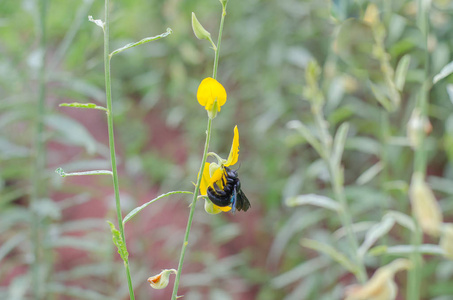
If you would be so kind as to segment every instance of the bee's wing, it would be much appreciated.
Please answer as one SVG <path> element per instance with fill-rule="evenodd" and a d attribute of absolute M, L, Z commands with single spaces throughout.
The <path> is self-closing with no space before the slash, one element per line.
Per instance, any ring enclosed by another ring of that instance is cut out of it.
<path fill-rule="evenodd" d="M 237 192 L 237 197 L 236 203 L 237 201 L 236 208 L 239 210 L 237 211 L 243 210 L 244 212 L 248 210 L 249 209 L 251 205 L 248 199 L 245 195 L 243 191 L 239 188 Z"/>

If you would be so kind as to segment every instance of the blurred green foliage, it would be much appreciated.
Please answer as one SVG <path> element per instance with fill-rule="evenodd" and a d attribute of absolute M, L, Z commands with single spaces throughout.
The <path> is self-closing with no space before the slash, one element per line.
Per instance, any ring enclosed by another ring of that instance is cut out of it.
<path fill-rule="evenodd" d="M 332 135 L 343 121 L 350 125 L 343 158 L 346 192 L 354 222 L 378 222 L 389 209 L 411 214 L 407 192 L 414 156 L 406 138 L 406 125 L 419 95 L 420 86 L 439 72 L 450 60 L 453 47 L 453 3 L 447 0 L 432 1 L 429 12 L 428 58 L 426 54 L 415 1 L 364 1 L 230 0 L 223 35 L 218 78 L 228 92 L 228 101 L 214 122 L 211 148 L 226 157 L 236 123 L 240 133 L 240 173 L 243 189 L 252 203 L 252 209 L 246 214 L 207 216 L 201 211 L 196 213 L 187 273 L 183 275 L 182 286 L 188 299 L 203 299 L 202 294 L 214 299 L 341 299 L 345 285 L 353 283 L 352 277 L 330 259 L 300 245 L 301 236 L 337 245 L 343 251 L 347 246 L 333 232 L 342 226 L 330 211 L 309 207 L 287 208 L 283 203 L 288 197 L 312 193 L 331 195 L 326 167 L 303 137 L 285 126 L 291 120 L 300 120 L 311 129 L 314 125 L 313 114 L 304 96 L 305 70 L 310 60 L 316 60 L 322 69 L 319 85 L 326 100 L 324 111 Z M 113 219 L 108 177 L 87 182 L 63 180 L 52 172 L 59 165 L 70 172 L 109 167 L 105 118 L 102 112 L 82 112 L 58 107 L 58 103 L 78 101 L 104 105 L 104 84 L 101 30 L 87 20 L 88 14 L 99 19 L 103 14 L 103 2 L 90 0 L 49 1 L 47 16 L 47 81 L 46 116 L 47 168 L 40 174 L 49 194 L 38 208 L 29 206 L 32 164 L 35 158 L 33 148 L 39 62 L 39 21 L 37 0 L 0 2 L 0 299 L 31 299 L 29 266 L 33 258 L 30 237 L 30 214 L 37 213 L 44 227 L 46 290 L 50 299 L 123 299 L 128 292 L 120 270 L 104 219 Z M 161 33 L 171 26 L 173 34 L 167 38 L 125 51 L 112 60 L 113 93 L 122 198 L 128 211 L 161 191 L 191 190 L 200 159 L 205 132 L 205 112 L 195 100 L 197 86 L 202 79 L 212 74 L 213 53 L 207 42 L 195 39 L 190 25 L 192 10 L 216 41 L 221 9 L 217 0 L 111 1 L 111 49 Z M 149 206 L 150 211 L 131 225 L 130 259 L 135 281 L 141 283 L 162 268 L 175 266 L 187 212 L 184 199 Z M 433 129 L 425 141 L 428 158 L 428 181 L 438 196 L 446 221 L 451 220 L 453 206 L 452 131 L 453 76 L 447 76 L 430 88 L 428 112 Z M 422 299 L 448 299 L 452 294 L 452 262 L 430 257 L 423 268 Z M 410 244 L 408 232 L 396 226 L 388 236 L 378 242 L 385 245 Z M 369 2 L 378 5 L 382 27 L 374 28 L 362 21 Z M 404 57 L 409 57 L 408 72 L 393 87 L 393 74 Z M 138 299 L 165 296 L 149 289 L 145 283 L 136 285 Z M 366 257 L 369 273 L 393 257 L 385 256 L 381 258 Z M 365 181 L 358 181 L 359 176 L 379 161 L 383 169 Z M 61 258 L 69 252 L 81 250 L 84 254 L 65 266 Z M 100 202 L 107 211 L 100 216 L 90 205 L 90 198 Z M 402 276 L 396 278 L 403 288 L 406 279 Z M 428 79 L 423 71 L 429 58 Z M 159 221 L 159 215 L 165 215 L 166 222 Z"/>

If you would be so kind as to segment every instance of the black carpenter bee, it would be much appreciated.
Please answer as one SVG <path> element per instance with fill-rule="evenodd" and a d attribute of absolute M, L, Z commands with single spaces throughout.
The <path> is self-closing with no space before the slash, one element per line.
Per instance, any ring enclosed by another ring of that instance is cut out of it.
<path fill-rule="evenodd" d="M 232 212 L 234 213 L 236 209 L 239 211 L 247 211 L 250 207 L 250 203 L 241 188 L 241 184 L 239 179 L 237 170 L 232 170 L 227 167 L 224 167 L 225 176 L 222 176 L 223 190 L 215 183 L 213 184 L 214 188 L 208 186 L 207 193 L 208 197 L 212 202 L 214 204 L 221 207 L 232 206 Z"/>

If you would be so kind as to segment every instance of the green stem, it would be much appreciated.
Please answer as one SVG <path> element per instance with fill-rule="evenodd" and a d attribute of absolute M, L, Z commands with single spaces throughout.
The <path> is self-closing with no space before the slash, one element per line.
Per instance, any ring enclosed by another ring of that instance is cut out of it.
<path fill-rule="evenodd" d="M 171 300 L 176 300 L 177 296 L 180 278 L 185 255 L 188 244 L 188 241 L 192 223 L 194 213 L 203 173 L 207 157 L 208 150 L 211 136 L 211 129 L 212 119 L 208 117 L 208 122 L 203 157 L 199 171 L 197 182 L 194 193 L 190 211 L 187 225 L 183 244 L 179 261 L 178 266 L 178 271 L 176 275 L 172 296 Z"/>
<path fill-rule="evenodd" d="M 208 117 L 208 123 L 207 127 L 205 144 L 203 156 L 195 189 L 192 202 L 187 225 L 183 244 L 178 265 L 178 269 L 175 280 L 174 285 L 172 296 L 171 300 L 176 300 L 178 291 L 180 278 L 186 250 L 188 245 L 188 241 L 194 214 L 199 192 L 202 176 L 207 158 L 209 145 L 211 136 L 211 131 L 212 119 Z M 213 78 L 216 79 L 217 75 L 220 48 L 221 44 L 221 40 L 226 12 L 226 4 L 222 4 L 222 14 L 219 31 L 218 41 L 217 46 L 214 50 L 215 50 L 215 55 L 213 71 Z"/>
<path fill-rule="evenodd" d="M 222 32 L 223 34 L 224 21 L 226 14 L 226 3 L 225 6 L 222 6 L 222 13 L 219 31 L 217 46 L 215 50 L 215 57 L 213 69 L 213 78 L 216 79 L 217 75 L 218 65 L 219 59 L 219 55 L 221 44 Z"/>
<path fill-rule="evenodd" d="M 358 247 L 358 242 L 352 228 L 352 218 L 348 206 L 341 178 L 343 175 L 339 173 L 343 171 L 337 166 L 336 166 L 331 158 L 332 150 L 332 138 L 327 129 L 326 122 L 323 116 L 322 107 L 312 107 L 312 112 L 314 113 L 317 127 L 320 134 L 320 139 L 323 146 L 321 156 L 328 166 L 332 188 L 336 198 L 340 204 L 342 209 L 338 214 L 342 225 L 345 228 L 349 244 L 353 254 L 353 257 L 358 268 L 358 272 L 355 275 L 359 282 L 364 283 L 367 279 L 365 267 L 361 258 L 357 255 Z"/>
<path fill-rule="evenodd" d="M 45 152 L 44 129 L 44 117 L 46 112 L 45 108 L 46 86 L 46 65 L 45 61 L 46 51 L 46 16 L 47 0 L 40 0 L 40 37 L 41 63 L 39 71 L 38 94 L 38 99 L 36 113 L 36 127 L 34 147 L 35 149 L 35 160 L 32 180 L 33 184 L 32 189 L 32 193 L 30 199 L 30 207 L 37 207 L 45 192 L 42 176 L 45 168 Z M 42 299 L 46 296 L 43 289 L 44 285 L 44 278 L 41 271 L 44 269 L 41 266 L 42 257 L 41 252 L 42 228 L 41 219 L 37 213 L 32 208 L 32 226 L 31 231 L 33 246 L 33 253 L 34 257 L 32 265 L 32 292 L 35 299 Z"/>
<path fill-rule="evenodd" d="M 361 258 L 357 255 L 358 251 L 358 242 L 354 233 L 352 229 L 352 219 L 344 191 L 344 187 L 341 182 L 339 172 L 343 172 L 337 169 L 332 163 L 329 159 L 329 171 L 331 179 L 331 182 L 335 196 L 335 197 L 339 202 L 342 208 L 339 213 L 339 217 L 343 227 L 345 228 L 350 247 L 352 251 L 358 270 L 355 275 L 357 279 L 360 283 L 364 283 L 367 279 L 365 267 Z"/>
<path fill-rule="evenodd" d="M 126 242 L 122 217 L 119 189 L 118 176 L 116 160 L 115 145 L 114 141 L 113 116 L 111 90 L 110 58 L 109 53 L 109 0 L 105 0 L 105 14 L 104 37 L 104 53 L 105 75 L 105 83 L 107 107 L 107 117 L 108 127 L 109 143 L 113 181 L 116 205 L 118 224 L 122 239 L 126 248 Z M 128 261 L 125 261 L 124 264 L 126 269 L 126 273 L 130 297 L 131 300 L 135 299 Z"/>
<path fill-rule="evenodd" d="M 430 59 L 428 47 L 429 20 L 428 13 L 429 7 L 424 7 L 424 5 L 428 5 L 422 0 L 418 1 L 418 23 L 424 37 L 425 45 L 425 54 L 424 79 L 416 106 L 419 111 L 421 120 L 427 119 L 428 101 L 428 88 L 431 81 L 429 74 L 429 65 Z M 420 251 L 415 251 L 410 256 L 413 266 L 408 273 L 408 291 L 405 299 L 416 300 L 420 299 L 420 294 L 422 277 L 421 268 L 423 262 L 423 258 Z M 424 179 L 426 174 L 427 160 L 425 146 L 425 134 L 424 129 L 417 131 L 419 143 L 415 149 L 414 164 L 414 173 L 419 173 Z M 417 230 L 414 231 L 411 236 L 411 244 L 418 250 L 423 240 L 423 233 L 418 223 L 417 225 Z"/>

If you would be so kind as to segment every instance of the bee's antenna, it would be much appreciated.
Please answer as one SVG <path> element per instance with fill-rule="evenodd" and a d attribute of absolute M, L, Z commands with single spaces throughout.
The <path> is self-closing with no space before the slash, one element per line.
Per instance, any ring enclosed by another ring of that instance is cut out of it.
<path fill-rule="evenodd" d="M 240 163 L 238 168 L 235 170 L 233 170 L 237 172 L 240 168 L 241 166 L 241 163 Z"/>

